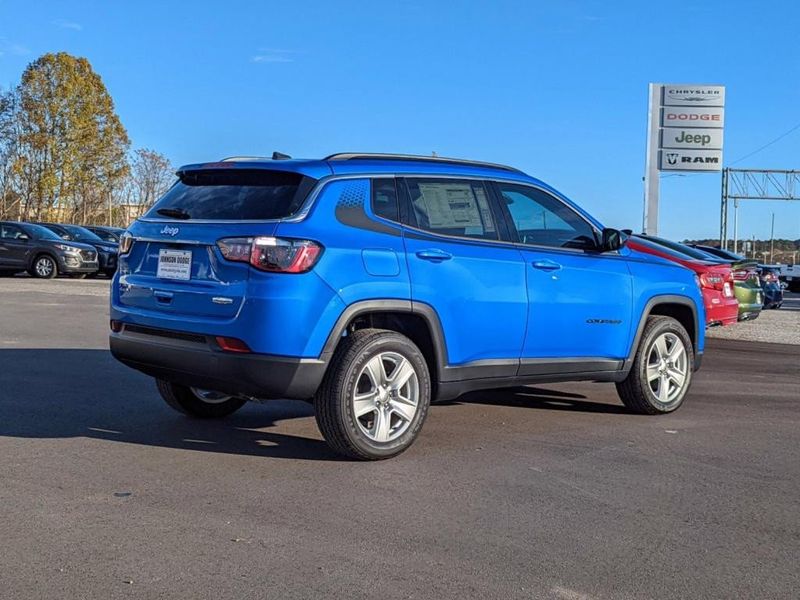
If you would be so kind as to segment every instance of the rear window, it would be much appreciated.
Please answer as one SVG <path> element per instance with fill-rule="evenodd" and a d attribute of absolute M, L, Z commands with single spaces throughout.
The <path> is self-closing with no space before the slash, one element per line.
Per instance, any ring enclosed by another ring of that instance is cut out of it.
<path fill-rule="evenodd" d="M 317 180 L 293 172 L 258 170 L 232 169 L 228 170 L 188 171 L 179 174 L 180 179 L 147 213 L 145 217 L 210 220 L 267 220 L 285 218 L 297 212 Z"/>

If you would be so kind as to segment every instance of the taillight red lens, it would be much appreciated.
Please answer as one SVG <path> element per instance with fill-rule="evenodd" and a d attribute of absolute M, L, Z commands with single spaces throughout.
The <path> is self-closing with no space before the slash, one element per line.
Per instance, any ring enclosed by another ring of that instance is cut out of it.
<path fill-rule="evenodd" d="M 701 286 L 706 288 L 713 289 L 722 290 L 724 283 L 724 278 L 722 275 L 714 273 L 702 273 L 700 277 Z"/>
<path fill-rule="evenodd" d="M 320 257 L 323 249 L 321 245 L 309 240 L 301 240 L 271 237 L 256 237 L 254 238 L 228 238 L 220 240 L 216 243 L 224 257 L 229 260 L 243 262 L 248 262 L 251 266 L 264 271 L 286 273 L 304 273 L 311 269 Z"/>

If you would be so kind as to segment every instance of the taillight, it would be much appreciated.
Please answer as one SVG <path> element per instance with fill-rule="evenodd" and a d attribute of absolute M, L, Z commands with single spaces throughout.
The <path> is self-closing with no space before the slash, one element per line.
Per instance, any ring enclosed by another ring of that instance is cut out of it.
<path fill-rule="evenodd" d="M 749 279 L 758 277 L 757 272 L 752 270 L 745 270 L 737 270 L 733 271 L 733 276 L 736 281 L 746 281 Z"/>
<path fill-rule="evenodd" d="M 126 231 L 121 234 L 119 244 L 119 254 L 123 255 L 129 253 L 132 247 L 134 241 L 133 236 Z"/>
<path fill-rule="evenodd" d="M 217 343 L 223 351 L 241 353 L 250 353 L 251 351 L 248 345 L 243 341 L 236 338 L 217 336 L 215 339 Z"/>
<path fill-rule="evenodd" d="M 723 288 L 725 281 L 723 276 L 719 274 L 713 273 L 702 273 L 700 277 L 701 286 L 705 288 L 715 289 L 719 290 L 723 290 Z"/>
<path fill-rule="evenodd" d="M 217 244 L 223 256 L 228 260 L 240 262 L 246 262 L 257 269 L 270 272 L 291 273 L 304 273 L 311 269 L 319 258 L 322 252 L 322 246 L 310 240 L 301 240 L 271 237 L 256 237 L 254 238 L 228 238 L 219 240 Z"/>

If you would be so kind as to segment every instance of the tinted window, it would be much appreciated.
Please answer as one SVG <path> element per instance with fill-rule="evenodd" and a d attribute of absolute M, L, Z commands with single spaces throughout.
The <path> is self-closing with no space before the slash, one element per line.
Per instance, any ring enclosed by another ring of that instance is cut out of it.
<path fill-rule="evenodd" d="M 420 228 L 440 234 L 497 240 L 497 232 L 484 185 L 480 182 L 464 180 L 420 179 L 408 179 L 407 183 L 411 204 L 413 224 Z"/>
<path fill-rule="evenodd" d="M 93 242 L 102 241 L 102 239 L 90 231 L 82 227 L 71 225 L 63 226 L 70 234 L 74 240 L 78 241 Z"/>
<path fill-rule="evenodd" d="M 257 170 L 231 169 L 226 170 L 192 171 L 181 173 L 180 180 L 147 212 L 146 217 L 162 218 L 171 216 L 170 212 L 193 219 L 224 220 L 260 220 L 277 219 L 289 216 L 297 211 L 314 184 L 315 180 L 293 172 Z"/>
<path fill-rule="evenodd" d="M 90 230 L 104 241 L 116 243 L 119 241 L 119 236 L 113 232 L 108 230 L 97 229 Z"/>
<path fill-rule="evenodd" d="M 713 255 L 700 249 L 693 248 L 689 246 L 661 238 L 652 236 L 644 236 L 644 238 L 655 244 L 689 256 L 698 260 L 720 262 L 721 258 Z"/>
<path fill-rule="evenodd" d="M 14 225 L 0 225 L 0 236 L 4 239 L 18 239 L 24 235 L 22 229 Z"/>
<path fill-rule="evenodd" d="M 34 224 L 26 224 L 22 227 L 35 239 L 62 240 L 59 236 L 51 230 L 42 226 Z"/>
<path fill-rule="evenodd" d="M 398 202 L 395 181 L 392 177 L 392 179 L 377 179 L 372 181 L 372 209 L 374 214 L 392 221 L 399 221 Z"/>
<path fill-rule="evenodd" d="M 567 205 L 543 191 L 531 187 L 502 183 L 498 183 L 498 187 L 519 236 L 519 241 L 525 244 L 563 248 L 592 249 L 596 247 L 596 240 L 593 227 Z"/>

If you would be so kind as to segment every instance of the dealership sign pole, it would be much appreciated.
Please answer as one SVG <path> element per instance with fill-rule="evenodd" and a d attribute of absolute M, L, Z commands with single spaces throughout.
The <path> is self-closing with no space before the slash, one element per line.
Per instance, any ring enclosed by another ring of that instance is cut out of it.
<path fill-rule="evenodd" d="M 725 90 L 724 86 L 709 85 L 658 84 L 650 83 L 649 88 L 649 99 L 645 186 L 644 218 L 643 229 L 647 235 L 658 235 L 658 212 L 660 188 L 660 171 L 720 172 L 722 168 L 722 160 Z"/>

